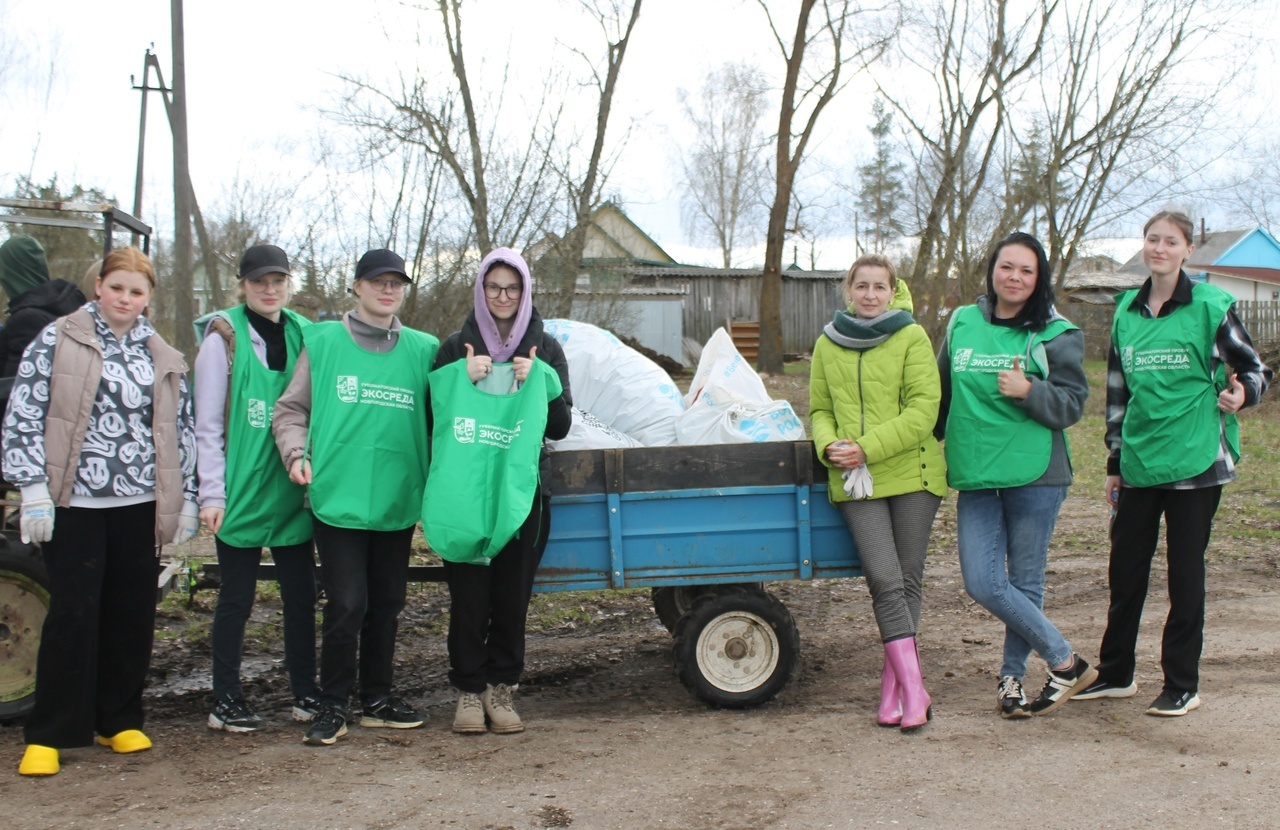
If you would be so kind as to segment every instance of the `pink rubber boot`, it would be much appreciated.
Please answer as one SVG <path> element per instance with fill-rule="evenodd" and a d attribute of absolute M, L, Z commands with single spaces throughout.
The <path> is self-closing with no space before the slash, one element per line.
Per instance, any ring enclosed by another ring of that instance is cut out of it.
<path fill-rule="evenodd" d="M 903 732 L 912 731 L 926 724 L 930 718 L 931 700 L 923 684 L 920 665 L 914 637 L 909 637 L 891 641 L 885 644 L 886 656 L 891 666 L 901 693 L 902 713 L 900 727 Z"/>
<path fill-rule="evenodd" d="M 881 697 L 877 722 L 880 727 L 899 727 L 902 719 L 902 704 L 901 693 L 893 669 L 886 652 L 885 662 L 882 671 Z"/>

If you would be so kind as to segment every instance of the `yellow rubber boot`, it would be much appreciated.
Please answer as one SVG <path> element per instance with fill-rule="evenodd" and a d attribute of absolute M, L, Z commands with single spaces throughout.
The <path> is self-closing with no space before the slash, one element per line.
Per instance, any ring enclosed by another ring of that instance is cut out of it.
<path fill-rule="evenodd" d="M 47 776 L 57 774 L 60 770 L 59 751 L 54 748 L 38 745 L 28 745 L 19 766 L 19 773 L 26 776 Z"/>
<path fill-rule="evenodd" d="M 110 747 L 114 752 L 122 754 L 132 753 L 147 750 L 152 747 L 152 742 L 141 730 L 125 730 L 111 737 L 98 736 L 97 742 L 101 745 Z"/>

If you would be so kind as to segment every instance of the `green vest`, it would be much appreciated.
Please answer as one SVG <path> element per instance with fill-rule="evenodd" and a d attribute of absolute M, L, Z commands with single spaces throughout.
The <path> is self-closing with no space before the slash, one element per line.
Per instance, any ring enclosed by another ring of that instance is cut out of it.
<path fill-rule="evenodd" d="M 310 366 L 312 401 L 308 446 L 313 479 L 309 492 L 312 511 L 319 520 L 336 527 L 380 531 L 403 530 L 418 522 L 428 466 L 428 439 L 426 427 L 426 400 L 429 371 L 438 349 L 438 341 L 432 335 L 402 327 L 396 346 L 385 354 L 366 351 L 356 344 L 341 322 L 314 324 L 303 333 Z"/>
<path fill-rule="evenodd" d="M 304 488 L 290 481 L 286 470 L 280 462 L 271 431 L 271 422 L 274 405 L 291 378 L 302 341 L 302 332 L 311 322 L 290 310 L 283 310 L 287 358 L 284 371 L 272 371 L 254 354 L 246 308 L 242 304 L 225 312 L 235 331 L 235 349 L 228 387 L 229 402 L 225 427 L 226 487 L 226 508 L 218 538 L 228 545 L 250 548 L 298 545 L 312 537 L 312 520 L 303 506 Z"/>
<path fill-rule="evenodd" d="M 1193 284 L 1191 302 L 1166 316 L 1151 318 L 1130 310 L 1137 291 L 1126 292 L 1118 296 L 1112 329 L 1112 343 L 1118 353 L 1129 392 L 1122 429 L 1121 475 L 1125 483 L 1142 488 L 1179 481 L 1204 473 L 1217 458 L 1224 429 L 1233 459 L 1239 459 L 1239 435 L 1237 417 L 1219 412 L 1216 396 L 1228 385 L 1224 365 L 1212 366 L 1212 356 L 1217 331 L 1235 299 L 1222 289 L 1206 284 Z"/>
<path fill-rule="evenodd" d="M 1015 401 L 997 391 L 998 372 L 1012 369 L 1014 357 L 1021 357 L 1021 367 L 1026 376 L 1047 379 L 1049 368 L 1043 344 L 1077 327 L 1063 318 L 1053 320 L 1040 332 L 989 324 L 978 306 L 967 306 L 955 311 L 948 336 L 949 357 L 951 364 L 951 404 L 948 412 L 944 447 L 949 484 L 958 491 L 1025 486 L 1044 475 L 1052 454 L 1052 430 L 1033 420 Z"/>
<path fill-rule="evenodd" d="M 422 507 L 424 534 L 431 549 L 447 561 L 487 565 L 517 533 L 529 515 L 538 484 L 540 454 L 548 416 L 548 403 L 560 395 L 563 387 L 555 370 L 543 361 L 534 360 L 527 380 L 512 394 L 498 395 L 480 390 L 468 379 L 465 360 L 456 360 L 431 373 L 433 424 L 431 470 Z"/>

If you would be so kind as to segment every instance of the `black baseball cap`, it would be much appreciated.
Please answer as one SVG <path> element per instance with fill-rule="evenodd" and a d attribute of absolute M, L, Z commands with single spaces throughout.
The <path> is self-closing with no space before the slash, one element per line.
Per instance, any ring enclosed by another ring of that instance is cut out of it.
<path fill-rule="evenodd" d="M 269 244 L 253 245 L 246 250 L 240 261 L 239 268 L 239 275 L 241 279 L 256 281 L 269 274 L 280 273 L 286 276 L 292 276 L 287 255 L 281 248 Z"/>
<path fill-rule="evenodd" d="M 407 282 L 411 281 L 407 274 L 404 259 L 390 250 L 385 248 L 371 250 L 365 253 L 358 262 L 356 268 L 355 280 L 370 279 L 386 273 L 394 273 Z"/>

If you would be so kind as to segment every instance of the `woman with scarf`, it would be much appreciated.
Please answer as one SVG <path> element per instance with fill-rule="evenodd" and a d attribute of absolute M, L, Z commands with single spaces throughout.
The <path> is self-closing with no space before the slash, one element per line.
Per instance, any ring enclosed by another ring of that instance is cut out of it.
<path fill-rule="evenodd" d="M 557 340 L 544 332 L 542 320 L 533 303 L 530 271 L 524 259 L 509 248 L 498 248 L 482 260 L 474 287 L 474 308 L 459 331 L 445 339 L 436 358 L 431 380 L 435 426 L 432 441 L 433 464 L 425 504 L 424 529 L 428 540 L 444 559 L 451 600 L 448 648 L 450 663 L 449 679 L 459 692 L 452 730 L 458 733 L 516 733 L 525 728 L 511 701 L 524 667 L 526 617 L 535 574 L 547 542 L 550 523 L 550 494 L 547 488 L 548 462 L 541 441 L 562 439 L 571 426 L 571 399 L 567 362 Z M 453 478 L 435 475 L 436 464 L 450 453 L 454 418 L 443 418 L 463 396 L 447 393 L 443 370 L 453 364 L 457 380 L 490 396 L 495 410 L 533 378 L 546 393 L 545 429 L 525 439 L 535 442 L 532 453 L 518 461 L 537 468 L 515 470 L 526 484 L 516 487 L 512 497 L 524 519 L 505 532 L 487 528 L 463 528 L 463 532 L 491 537 L 491 550 L 479 561 L 450 561 L 450 553 L 442 549 L 443 521 L 475 525 L 474 513 L 445 509 L 432 487 Z"/>
<path fill-rule="evenodd" d="M 921 611 L 923 574 L 932 523 L 946 489 L 942 456 L 932 431 L 937 418 L 940 395 L 938 374 L 929 337 L 911 316 L 909 294 L 886 257 L 874 253 L 857 259 L 843 282 L 849 310 L 838 312 L 815 345 L 811 367 L 810 416 L 815 447 L 829 470 L 829 498 L 841 512 L 859 550 L 885 654 L 877 723 L 907 732 L 923 726 L 931 716 L 929 696 L 924 688 L 916 643 Z"/>
<path fill-rule="evenodd" d="M 976 303 L 953 311 L 946 340 L 938 356 L 943 395 L 938 431 L 944 432 L 949 484 L 960 492 L 957 501 L 958 548 L 964 586 L 971 597 L 1007 626 L 997 694 L 1000 716 L 1014 719 L 1052 713 L 1095 679 L 1098 672 L 1080 658 L 1042 610 L 1048 550 L 1057 516 L 1073 477 L 1065 430 L 1080 418 L 1089 389 L 1083 367 L 1084 337 L 1078 328 L 1055 311 L 1047 254 L 1037 238 L 1017 231 L 998 243 L 988 263 L 987 292 Z M 1037 699 L 1029 700 L 1022 687 L 1028 658 L 1033 648 L 1049 665 L 1049 679 Z"/>

